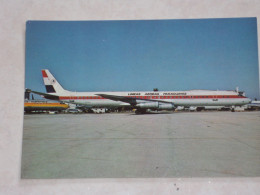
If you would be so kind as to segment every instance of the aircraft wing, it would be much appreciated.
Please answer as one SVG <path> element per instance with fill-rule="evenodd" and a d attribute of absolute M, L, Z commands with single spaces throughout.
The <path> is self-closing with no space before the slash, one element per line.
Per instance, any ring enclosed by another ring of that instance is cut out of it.
<path fill-rule="evenodd" d="M 26 89 L 26 92 L 29 92 L 37 94 L 42 96 L 47 99 L 54 100 L 59 100 L 59 96 L 53 95 L 46 93 L 39 92 L 30 90 L 31 89 Z"/>
<path fill-rule="evenodd" d="M 135 105 L 136 103 L 136 98 L 122 96 L 118 96 L 105 94 L 94 94 L 100 96 L 101 96 L 101 97 L 115 101 L 120 101 L 128 103 L 132 105 Z"/>
<path fill-rule="evenodd" d="M 141 102 L 137 102 L 140 101 L 144 103 L 145 102 L 155 102 L 168 103 L 170 102 L 159 100 L 146 99 L 138 98 L 131 97 L 119 96 L 115 95 L 101 94 L 94 94 L 100 96 L 101 96 L 101 97 L 115 101 L 120 101 L 131 104 L 131 105 L 135 105 Z"/>

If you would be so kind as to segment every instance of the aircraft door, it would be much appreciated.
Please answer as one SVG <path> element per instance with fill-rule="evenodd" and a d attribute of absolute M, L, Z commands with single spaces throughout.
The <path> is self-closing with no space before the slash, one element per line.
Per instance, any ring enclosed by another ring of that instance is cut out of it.
<path fill-rule="evenodd" d="M 216 102 L 218 101 L 218 100 L 217 96 L 213 96 L 213 99 L 212 100 Z"/>

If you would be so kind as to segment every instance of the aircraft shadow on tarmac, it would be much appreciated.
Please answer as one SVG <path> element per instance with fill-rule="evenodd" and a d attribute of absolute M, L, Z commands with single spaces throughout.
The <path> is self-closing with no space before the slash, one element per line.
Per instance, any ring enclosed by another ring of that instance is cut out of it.
<path fill-rule="evenodd" d="M 135 114 L 137 113 L 132 113 L 129 115 L 146 115 L 159 114 L 174 114 L 174 112 L 149 112 L 145 113 L 141 113 Z"/>

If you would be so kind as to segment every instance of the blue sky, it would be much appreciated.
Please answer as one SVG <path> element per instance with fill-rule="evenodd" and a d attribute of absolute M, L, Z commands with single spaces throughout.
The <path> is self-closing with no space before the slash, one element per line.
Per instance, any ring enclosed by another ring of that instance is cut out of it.
<path fill-rule="evenodd" d="M 149 91 L 156 87 L 161 91 L 189 90 L 193 89 L 226 90 L 233 90 L 237 86 L 246 93 L 248 97 L 259 98 L 259 84 L 257 40 L 257 27 L 256 18 L 234 18 L 232 19 L 205 19 L 169 20 L 109 21 L 30 21 L 26 22 L 26 72 L 25 87 L 38 91 L 45 92 L 41 73 L 41 69 L 49 69 L 54 76 L 65 89 L 75 91 Z"/>

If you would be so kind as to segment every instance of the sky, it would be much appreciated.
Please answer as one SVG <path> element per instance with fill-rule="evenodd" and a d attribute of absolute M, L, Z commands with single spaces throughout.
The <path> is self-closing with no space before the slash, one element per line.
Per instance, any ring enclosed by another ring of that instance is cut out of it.
<path fill-rule="evenodd" d="M 41 73 L 41 69 L 48 69 L 65 89 L 73 91 L 151 91 L 156 87 L 161 91 L 176 91 L 197 89 L 220 90 L 234 90 L 238 86 L 240 91 L 244 91 L 249 98 L 259 98 L 259 81 L 257 35 L 257 23 L 256 18 L 232 18 L 227 19 L 195 19 L 161 20 L 105 21 L 26 21 L 26 50 L 25 87 L 35 91 L 46 92 Z"/>

